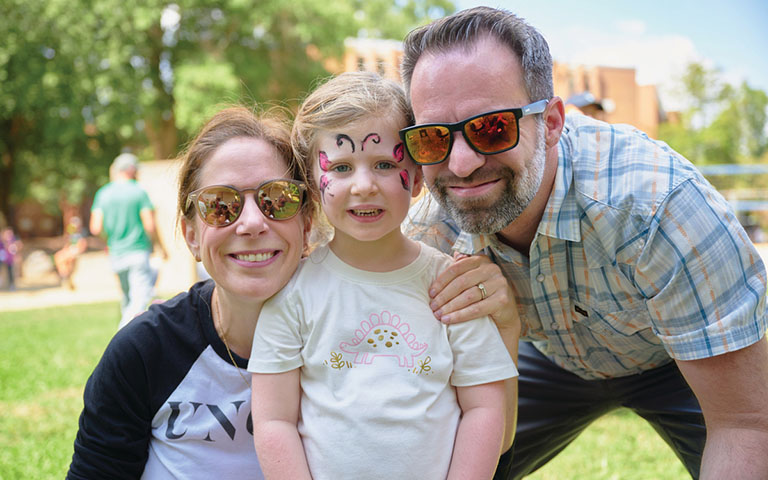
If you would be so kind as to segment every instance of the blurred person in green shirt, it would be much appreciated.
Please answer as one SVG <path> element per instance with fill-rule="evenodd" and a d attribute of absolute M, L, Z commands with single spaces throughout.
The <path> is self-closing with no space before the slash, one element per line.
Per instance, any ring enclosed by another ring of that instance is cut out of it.
<path fill-rule="evenodd" d="M 167 259 L 167 253 L 157 234 L 153 205 L 144 189 L 138 185 L 136 178 L 138 171 L 138 159 L 134 154 L 124 153 L 115 158 L 110 169 L 110 182 L 100 188 L 96 193 L 91 211 L 90 230 L 93 235 L 99 235 L 106 238 L 111 265 L 119 280 L 123 296 L 121 302 L 121 318 L 118 329 L 123 327 L 138 314 L 145 310 L 153 295 L 157 273 L 150 265 L 150 255 L 153 249 L 153 245 L 157 245 L 163 257 Z"/>

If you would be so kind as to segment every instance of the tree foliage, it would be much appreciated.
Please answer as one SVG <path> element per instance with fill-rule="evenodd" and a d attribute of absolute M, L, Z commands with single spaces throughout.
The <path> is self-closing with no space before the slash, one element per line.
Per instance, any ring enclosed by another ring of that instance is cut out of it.
<path fill-rule="evenodd" d="M 719 72 L 697 63 L 689 65 L 682 79 L 680 92 L 687 100 L 688 108 L 680 114 L 680 122 L 661 124 L 659 137 L 693 162 L 701 165 L 716 164 L 755 163 L 768 154 L 768 95 L 763 91 L 750 87 L 745 81 L 737 86 L 730 85 L 722 80 Z"/>
<path fill-rule="evenodd" d="M 345 37 L 402 38 L 411 28 L 454 11 L 450 0 L 291 0 L 221 0 L 214 2 L 207 0 L 75 0 L 4 0 L 0 9 L 0 102 L 0 210 L 8 216 L 10 201 L 32 197 L 55 209 L 61 202 L 78 203 L 106 179 L 108 163 L 122 150 L 130 149 L 144 158 L 172 158 L 217 105 L 236 102 L 296 103 L 318 76 L 329 75 L 323 68 L 323 59 L 341 57 Z"/>

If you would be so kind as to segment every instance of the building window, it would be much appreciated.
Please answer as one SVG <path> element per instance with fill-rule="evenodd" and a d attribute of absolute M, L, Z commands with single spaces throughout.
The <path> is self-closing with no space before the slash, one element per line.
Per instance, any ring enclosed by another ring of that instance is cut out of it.
<path fill-rule="evenodd" d="M 384 76 L 386 75 L 386 65 L 384 61 L 382 60 L 378 60 L 377 63 L 377 71 L 379 75 Z"/>

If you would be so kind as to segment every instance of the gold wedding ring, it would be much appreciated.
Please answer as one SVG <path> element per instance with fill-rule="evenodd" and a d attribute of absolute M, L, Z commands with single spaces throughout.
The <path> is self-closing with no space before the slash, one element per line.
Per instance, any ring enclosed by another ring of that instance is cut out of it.
<path fill-rule="evenodd" d="M 480 283 L 476 285 L 479 289 L 481 293 L 482 299 L 483 301 L 487 296 L 487 292 L 485 287 L 483 283 Z"/>

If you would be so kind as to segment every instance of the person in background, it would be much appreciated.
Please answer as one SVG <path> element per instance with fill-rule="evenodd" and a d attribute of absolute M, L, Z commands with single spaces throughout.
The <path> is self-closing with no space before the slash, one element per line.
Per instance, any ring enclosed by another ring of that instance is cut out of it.
<path fill-rule="evenodd" d="M 563 101 L 553 94 L 552 61 L 546 41 L 537 30 L 509 11 L 477 6 L 412 31 L 405 39 L 402 73 L 416 124 L 400 131 L 408 152 L 422 168 L 432 196 L 413 208 L 413 236 L 445 250 L 485 255 L 502 269 L 518 305 L 522 327 L 519 355 L 519 417 L 514 444 L 501 457 L 497 478 L 521 478 L 551 460 L 597 418 L 623 405 L 649 421 L 696 479 L 765 479 L 768 472 L 768 360 L 765 265 L 727 202 L 684 157 L 632 127 L 607 124 L 582 115 L 564 116 Z M 433 284 L 436 313 L 444 302 L 442 287 L 462 278 L 449 271 Z"/>
<path fill-rule="evenodd" d="M 302 257 L 313 213 L 305 201 L 305 177 L 293 159 L 288 122 L 272 113 L 257 114 L 243 107 L 231 107 L 216 113 L 204 126 L 181 159 L 177 207 L 182 232 L 192 256 L 204 264 L 212 279 L 194 284 L 189 291 L 151 307 L 115 334 L 87 383 L 68 479 L 263 479 L 252 439 L 250 376 L 245 369 L 261 305 L 287 283 Z M 284 192 L 289 201 L 267 215 L 255 199 L 263 192 Z M 208 217 L 207 212 L 225 204 L 229 214 L 226 218 Z"/>
<path fill-rule="evenodd" d="M 16 276 L 19 275 L 19 269 L 21 261 L 21 251 L 23 247 L 23 243 L 15 234 L 12 227 L 5 227 L 0 232 L 0 266 L 3 266 L 7 273 L 7 288 L 12 291 L 16 289 Z"/>
<path fill-rule="evenodd" d="M 579 113 L 602 121 L 606 120 L 606 114 L 612 113 L 615 108 L 614 102 L 610 99 L 606 99 L 598 100 L 589 90 L 578 94 L 573 95 L 565 101 L 565 114 L 575 113 Z"/>
<path fill-rule="evenodd" d="M 83 231 L 82 220 L 77 216 L 72 216 L 69 221 L 65 229 L 65 245 L 54 254 L 54 264 L 62 282 L 70 289 L 74 291 L 75 287 L 72 277 L 77 263 L 78 257 L 87 250 L 87 241 Z"/>
<path fill-rule="evenodd" d="M 123 296 L 121 302 L 121 318 L 118 329 L 123 327 L 132 319 L 146 308 L 153 296 L 157 272 L 150 266 L 150 255 L 153 250 L 153 246 L 157 246 L 163 258 L 167 258 L 167 252 L 157 232 L 153 206 L 147 194 L 136 181 L 139 166 L 137 157 L 129 153 L 123 153 L 115 158 L 110 168 L 110 182 L 99 189 L 96 193 L 91 211 L 90 230 L 93 235 L 106 237 L 111 266 L 118 277 Z"/>

